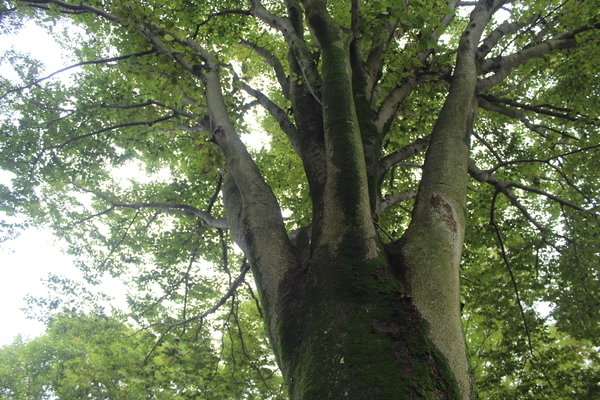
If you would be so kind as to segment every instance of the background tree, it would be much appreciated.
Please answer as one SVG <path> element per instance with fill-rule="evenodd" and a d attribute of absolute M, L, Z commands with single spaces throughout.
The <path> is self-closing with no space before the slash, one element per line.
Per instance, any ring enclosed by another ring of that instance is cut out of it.
<path fill-rule="evenodd" d="M 26 342 L 18 338 L 11 344 L 0 349 L 0 398 L 5 399 L 45 399 L 49 398 L 70 399 L 188 399 L 192 398 L 213 399 L 249 398 L 272 399 L 283 399 L 281 377 L 264 367 L 261 372 L 244 357 L 238 357 L 236 365 L 232 365 L 224 355 L 230 347 L 240 346 L 238 335 L 225 336 L 220 349 L 221 341 L 208 335 L 197 341 L 181 341 L 171 336 L 163 338 L 160 346 L 155 347 L 156 338 L 147 332 L 137 332 L 119 322 L 116 318 L 99 315 L 70 314 L 56 315 L 49 324 L 47 332 L 42 336 Z M 256 352 L 257 345 L 250 350 L 256 361 L 262 356 Z"/>
<path fill-rule="evenodd" d="M 207 301 L 225 302 L 242 281 L 248 264 L 252 269 L 270 342 L 291 398 L 472 398 L 475 394 L 466 354 L 471 356 L 473 373 L 489 397 L 559 398 L 591 396 L 598 390 L 597 357 L 593 349 L 598 336 L 598 134 L 598 3 L 590 0 L 550 2 L 483 0 L 477 2 L 288 0 L 279 2 L 102 1 L 76 2 L 39 0 L 4 3 L 3 20 L 34 18 L 52 23 L 66 17 L 80 28 L 61 38 L 80 66 L 69 84 L 41 77 L 39 62 L 12 51 L 4 59 L 17 66 L 22 82 L 2 81 L 2 167 L 15 173 L 11 188 L 3 188 L 3 209 L 28 215 L 31 223 L 51 225 L 78 256 L 91 283 L 103 272 L 121 276 L 132 284 L 130 307 L 137 325 L 176 334 L 184 341 L 194 337 L 194 325 L 204 321 Z M 132 165 L 147 169 L 150 179 L 118 180 L 116 171 Z M 257 119 L 269 140 L 260 148 L 249 147 L 246 133 L 259 129 Z M 243 268 L 238 280 L 229 274 L 232 261 Z M 550 303 L 550 317 L 538 315 L 539 303 Z M 211 273 L 205 262 L 216 264 L 224 274 Z M 245 258 L 231 250 L 233 240 Z"/>

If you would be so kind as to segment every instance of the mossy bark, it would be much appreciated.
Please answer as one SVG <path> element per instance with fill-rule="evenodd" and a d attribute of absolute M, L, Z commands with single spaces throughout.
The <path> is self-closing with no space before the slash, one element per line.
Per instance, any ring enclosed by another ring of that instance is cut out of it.
<path fill-rule="evenodd" d="M 282 286 L 283 297 L 280 306 L 283 314 L 278 329 L 281 366 L 289 385 L 291 399 L 409 399 L 413 398 L 446 399 L 460 399 L 458 387 L 444 357 L 428 338 L 425 327 L 418 311 L 390 266 L 387 255 L 380 249 L 376 258 L 367 258 L 368 251 L 355 243 L 343 243 L 336 252 L 327 247 L 317 249 L 309 268 L 292 271 Z"/>
<path fill-rule="evenodd" d="M 309 252 L 295 248 L 285 235 L 279 209 L 269 189 L 258 177 L 231 126 L 222 125 L 215 131 L 214 138 L 226 155 L 232 175 L 225 186 L 234 200 L 225 202 L 232 232 L 251 262 L 267 311 L 267 327 L 292 399 L 468 399 L 472 397 L 460 316 L 459 267 L 464 236 L 467 180 L 468 140 L 474 116 L 474 94 L 477 77 L 476 46 L 496 2 L 481 2 L 473 11 L 471 21 L 462 36 L 450 91 L 431 136 L 411 224 L 400 240 L 383 246 L 375 230 L 380 174 L 378 167 L 383 137 L 394 113 L 388 112 L 384 122 L 373 110 L 373 90 L 378 74 L 367 66 L 352 33 L 330 18 L 325 0 L 303 0 L 304 16 L 320 51 L 320 77 L 309 80 L 308 72 L 315 72 L 314 58 L 298 58 L 308 53 L 299 40 L 303 33 L 298 2 L 287 0 L 297 37 L 290 41 L 289 59 L 291 72 L 311 82 L 308 88 L 298 82 L 291 82 L 289 94 L 299 134 L 291 139 L 304 164 L 313 202 L 313 217 Z M 414 79 L 403 86 L 403 99 L 416 83 Z M 217 119 L 223 112 L 209 103 L 212 118 Z"/>
<path fill-rule="evenodd" d="M 378 171 L 368 167 L 376 166 L 381 148 L 381 138 L 371 121 L 366 76 L 355 72 L 359 66 L 352 65 L 350 50 L 352 35 L 328 17 L 324 1 L 305 1 L 307 22 L 321 49 L 322 108 L 326 171 L 326 180 L 323 192 L 323 217 L 313 223 L 312 247 L 309 262 L 299 267 L 288 270 L 280 286 L 279 315 L 274 341 L 278 343 L 280 365 L 287 381 L 292 399 L 400 399 L 407 398 L 460 399 L 459 387 L 443 353 L 439 351 L 429 337 L 427 329 L 418 309 L 390 263 L 389 257 L 377 237 L 372 219 L 377 195 Z"/>

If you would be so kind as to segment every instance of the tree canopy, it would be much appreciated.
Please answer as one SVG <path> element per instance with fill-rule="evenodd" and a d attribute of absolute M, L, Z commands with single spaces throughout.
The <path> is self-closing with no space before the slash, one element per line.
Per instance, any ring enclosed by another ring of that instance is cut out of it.
<path fill-rule="evenodd" d="M 286 358 L 293 329 L 306 332 L 282 315 L 297 317 L 320 306 L 302 300 L 305 293 L 339 292 L 339 287 L 312 289 L 319 282 L 340 279 L 349 296 L 371 313 L 367 286 L 394 299 L 413 322 L 412 300 L 433 343 L 456 376 L 460 368 L 452 356 L 466 345 L 469 369 L 481 399 L 592 399 L 600 394 L 600 266 L 599 261 L 600 129 L 600 2 L 594 0 L 524 1 L 366 1 L 88 0 L 0 1 L 0 35 L 14 32 L 30 19 L 47 29 L 68 52 L 71 66 L 62 71 L 44 71 L 43 61 L 19 51 L 18 43 L 0 61 L 16 69 L 18 80 L 0 79 L 0 168 L 14 174 L 10 184 L 0 186 L 1 212 L 23 218 L 22 223 L 2 222 L 4 239 L 29 226 L 50 227 L 67 245 L 91 286 L 107 273 L 128 284 L 128 310 L 106 310 L 70 282 L 54 277 L 59 299 L 31 299 L 33 309 L 49 311 L 47 335 L 29 342 L 18 341 L 0 350 L 1 398 L 44 398 L 50 393 L 61 398 L 284 398 L 283 380 L 294 399 L 302 368 Z M 337 259 L 380 260 L 382 256 L 404 290 L 391 283 L 376 266 L 370 275 L 338 273 Z M 460 312 L 466 342 L 445 347 L 435 321 Z M 372 317 L 373 330 L 397 339 L 403 333 L 382 317 Z M 441 268 L 442 259 L 460 266 L 460 292 L 453 268 Z M 443 362 L 432 361 L 427 369 L 443 375 Z M 474 392 L 458 376 L 458 393 Z M 350 356 L 340 356 L 335 369 L 350 363 Z"/>

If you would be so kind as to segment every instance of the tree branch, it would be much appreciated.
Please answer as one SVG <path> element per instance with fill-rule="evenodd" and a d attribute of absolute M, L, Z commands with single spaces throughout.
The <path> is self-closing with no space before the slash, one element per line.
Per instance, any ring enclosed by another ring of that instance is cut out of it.
<path fill-rule="evenodd" d="M 25 86 L 9 90 L 0 96 L 0 100 L 4 99 L 8 94 L 21 91 L 32 87 L 56 75 L 69 70 L 75 68 L 87 65 L 91 65 L 104 64 L 111 62 L 118 61 L 138 56 L 142 56 L 152 54 L 157 52 L 157 50 L 150 50 L 142 52 L 98 60 L 92 60 L 80 62 L 56 71 L 42 78 L 36 80 Z"/>
<path fill-rule="evenodd" d="M 494 213 L 495 207 L 496 193 L 494 195 L 490 212 L 490 223 L 493 227 L 497 237 L 501 251 L 501 256 L 508 271 L 515 293 L 517 305 L 519 309 L 523 323 L 531 356 L 535 358 L 533 345 L 527 321 L 520 296 L 516 280 L 509 262 L 502 237 L 498 226 L 495 221 Z"/>
<path fill-rule="evenodd" d="M 360 0 L 351 0 L 351 30 L 355 39 L 359 37 L 360 14 Z"/>
<path fill-rule="evenodd" d="M 252 16 L 250 10 L 229 9 L 225 10 L 219 11 L 215 13 L 209 14 L 205 20 L 196 25 L 195 33 L 191 36 L 194 41 L 196 39 L 199 32 L 200 27 L 206 24 L 211 20 L 216 17 L 221 16 L 234 14 L 241 15 Z"/>
<path fill-rule="evenodd" d="M 498 56 L 493 58 L 484 60 L 481 66 L 480 74 L 484 75 L 490 72 L 497 72 L 493 75 L 479 82 L 478 83 L 478 92 L 483 93 L 499 83 L 509 75 L 511 69 L 522 64 L 531 59 L 538 57 L 556 49 L 572 48 L 578 46 L 574 36 L 580 33 L 588 30 L 600 28 L 600 23 L 593 26 L 584 26 L 573 31 L 564 33 L 536 45 L 531 45 L 513 54 L 503 57 Z M 490 42 L 481 47 L 481 56 L 488 53 L 491 45 L 495 45 L 495 39 L 500 33 L 494 34 L 495 32 L 490 35 Z"/>
<path fill-rule="evenodd" d="M 283 94 L 286 99 L 289 99 L 289 81 L 285 74 L 283 67 L 279 59 L 270 53 L 267 49 L 242 39 L 241 44 L 242 45 L 249 48 L 255 51 L 258 55 L 262 57 L 268 65 L 274 69 L 277 79 L 282 89 Z"/>
<path fill-rule="evenodd" d="M 417 80 L 415 76 L 411 75 L 405 79 L 405 81 L 400 85 L 391 90 L 384 100 L 382 102 L 379 108 L 374 121 L 375 126 L 382 132 L 384 127 L 394 117 L 400 105 L 404 100 L 414 89 L 417 85 Z"/>
<path fill-rule="evenodd" d="M 528 25 L 528 23 L 520 22 L 511 22 L 510 20 L 506 20 L 489 34 L 487 38 L 483 40 L 477 51 L 479 57 L 482 59 L 495 47 L 501 38 L 509 34 L 515 33 L 524 27 Z"/>
<path fill-rule="evenodd" d="M 152 202 L 124 203 L 111 200 L 105 195 L 99 192 L 85 188 L 77 184 L 73 183 L 73 185 L 84 192 L 93 194 L 111 205 L 110 208 L 102 212 L 78 222 L 80 223 L 95 216 L 103 215 L 117 208 L 128 208 L 138 210 L 142 208 L 159 208 L 170 214 L 176 214 L 178 213 L 184 216 L 190 216 L 204 220 L 208 226 L 220 229 L 229 229 L 227 220 L 223 218 L 219 219 L 215 218 L 208 212 L 203 211 L 189 205 L 183 204 L 175 204 L 163 202 Z"/>
<path fill-rule="evenodd" d="M 264 107 L 277 121 L 280 127 L 289 139 L 298 155 L 302 155 L 302 149 L 301 149 L 299 133 L 295 125 L 290 121 L 287 113 L 283 109 L 273 102 L 265 95 L 261 92 L 251 87 L 234 74 L 234 79 L 242 84 L 242 89 L 250 95 L 257 99 L 258 103 Z"/>
<path fill-rule="evenodd" d="M 547 139 L 547 135 L 538 125 L 534 125 L 530 123 L 522 112 L 519 112 L 507 107 L 492 103 L 487 100 L 481 95 L 477 98 L 478 102 L 478 106 L 483 109 L 500 113 L 509 117 L 517 120 L 521 122 L 529 129 Z"/>
<path fill-rule="evenodd" d="M 382 176 L 389 170 L 395 166 L 399 163 L 411 157 L 427 148 L 431 135 L 429 135 L 422 138 L 418 139 L 413 143 L 402 148 L 392 153 L 387 155 L 380 160 L 380 168 L 381 172 L 380 175 Z"/>
<path fill-rule="evenodd" d="M 122 109 L 130 109 L 148 106 L 149 105 L 155 105 L 161 107 L 166 108 L 174 112 L 178 116 L 182 116 L 191 119 L 197 119 L 201 115 L 189 113 L 183 110 L 176 107 L 167 105 L 161 102 L 153 100 L 145 101 L 147 102 L 128 105 L 123 105 L 107 104 L 103 103 L 99 106 L 103 108 Z"/>
<path fill-rule="evenodd" d="M 102 17 L 109 21 L 114 22 L 121 22 L 121 18 L 113 15 L 103 10 L 89 5 L 82 2 L 78 4 L 68 3 L 63 1 L 57 0 L 28 0 L 23 2 L 28 5 L 49 4 L 53 4 L 61 8 L 77 12 L 94 14 Z"/>
<path fill-rule="evenodd" d="M 394 195 L 386 195 L 383 201 L 381 201 L 379 212 L 379 214 L 383 213 L 389 207 L 400 202 L 415 198 L 416 198 L 417 192 L 413 190 L 408 191 L 404 192 Z"/>
<path fill-rule="evenodd" d="M 113 206 L 109 207 L 109 208 L 97 213 L 78 220 L 66 226 L 55 226 L 56 229 L 70 229 L 87 221 L 100 216 L 105 215 L 113 211 L 116 208 Z"/>
<path fill-rule="evenodd" d="M 220 64 L 216 57 L 206 53 L 206 66 L 203 77 L 205 92 L 211 123 L 211 139 L 221 148 L 226 159 L 229 177 L 225 179 L 229 189 L 224 191 L 224 202 L 234 237 L 243 241 L 242 246 L 252 266 L 257 272 L 256 276 L 268 309 L 267 314 L 270 318 L 268 330 L 272 340 L 276 340 L 276 331 L 279 323 L 278 304 L 280 285 L 284 278 L 284 273 L 287 269 L 297 267 L 298 263 L 287 235 L 279 204 L 269 185 L 265 181 L 259 169 L 241 140 L 229 116 L 229 109 L 226 105 L 222 90 L 219 72 Z M 242 200 L 232 209 L 227 206 L 231 204 L 228 198 L 230 194 Z"/>
<path fill-rule="evenodd" d="M 85 134 L 74 137 L 61 144 L 52 146 L 45 147 L 41 150 L 45 151 L 53 149 L 59 149 L 64 147 L 74 142 L 82 139 L 100 134 L 105 132 L 114 130 L 126 127 L 137 126 L 151 126 L 161 122 L 163 122 L 178 116 L 177 114 L 173 113 L 161 117 L 152 121 L 145 121 L 137 122 L 125 123 L 104 128 Z"/>
<path fill-rule="evenodd" d="M 175 51 L 175 49 L 170 46 L 168 46 L 154 34 L 150 28 L 146 27 L 142 22 L 136 25 L 140 33 L 147 38 L 154 47 L 159 51 L 168 56 L 178 63 L 182 68 L 198 78 L 200 77 L 193 64 L 191 64 L 184 60 L 182 53 Z M 163 28 L 151 23 L 148 24 L 162 34 L 167 34 L 173 37 L 173 41 L 185 47 L 195 50 L 197 54 L 205 61 L 205 52 L 201 51 L 203 50 L 192 38 L 188 38 L 187 41 L 182 41 L 178 39 L 176 35 L 172 34 Z"/>
<path fill-rule="evenodd" d="M 411 74 L 399 85 L 391 91 L 388 94 L 379 107 L 374 124 L 382 131 L 384 126 L 388 123 L 395 114 L 401 104 L 404 100 L 414 89 L 420 81 L 417 79 L 415 74 Z M 445 15 L 430 37 L 437 41 L 441 35 L 437 29 L 441 27 L 446 27 L 453 21 L 454 14 L 449 15 Z M 428 57 L 433 53 L 433 49 L 428 46 L 426 50 L 417 54 L 417 57 L 421 63 L 425 63 Z M 460 1 L 456 0 L 452 0 L 447 3 L 447 8 L 454 10 L 458 7 Z M 370 54 L 367 63 L 373 64 L 381 56 L 376 54 L 374 55 Z M 439 73 L 440 77 L 445 76 L 450 76 L 451 70 L 447 69 Z M 383 48 L 377 51 L 383 51 Z M 371 57 L 375 57 L 370 61 Z"/>
<path fill-rule="evenodd" d="M 577 43 L 573 34 L 569 33 L 560 35 L 559 36 L 528 48 L 523 49 L 510 55 L 502 57 L 495 57 L 490 59 L 486 59 L 482 62 L 480 74 L 484 75 L 491 72 L 495 72 L 516 67 L 530 60 L 541 56 L 553 50 L 571 48 L 576 47 Z"/>
<path fill-rule="evenodd" d="M 235 292 L 239 286 L 244 280 L 246 273 L 249 271 L 250 267 L 245 258 L 240 273 L 238 276 L 231 284 L 227 291 L 215 305 L 203 313 L 199 315 L 192 317 L 180 322 L 168 325 L 169 328 L 172 328 L 188 324 L 194 321 L 200 320 L 213 313 L 226 303 L 229 298 L 234 295 Z M 154 326 L 163 326 L 167 324 L 163 323 L 151 325 Z"/>
<path fill-rule="evenodd" d="M 573 112 L 573 110 L 564 108 L 554 107 L 547 104 L 539 105 L 530 105 L 517 102 L 516 101 L 504 98 L 500 98 L 490 95 L 480 95 L 480 98 L 482 98 L 489 102 L 495 103 L 506 104 L 526 110 L 534 112 L 538 114 L 546 115 L 571 121 L 578 121 L 579 119 L 568 114 Z M 543 108 L 549 108 L 563 112 L 550 111 Z M 581 117 L 586 118 L 586 116 L 579 113 L 576 114 Z M 589 122 L 597 122 L 599 119 L 594 119 Z"/>
<path fill-rule="evenodd" d="M 307 83 L 311 93 L 318 102 L 321 103 L 321 79 L 313 55 L 309 50 L 303 38 L 297 34 L 295 29 L 289 18 L 278 17 L 272 14 L 263 6 L 259 0 L 250 0 L 252 14 L 268 25 L 282 33 L 286 41 L 292 50 L 303 74 L 303 80 Z"/>
<path fill-rule="evenodd" d="M 491 170 L 483 171 L 476 166 L 472 160 L 469 160 L 468 171 L 471 176 L 478 181 L 483 183 L 487 183 L 495 187 L 497 191 L 501 192 L 507 196 L 513 205 L 515 205 L 538 229 L 543 230 L 543 227 L 534 220 L 523 206 L 518 201 L 515 195 L 509 190 L 512 186 L 526 191 L 544 196 L 560 204 L 574 209 L 578 211 L 586 212 L 587 210 L 570 202 L 552 194 L 539 189 L 523 185 L 519 183 L 511 181 L 502 181 L 498 180 Z"/>
<path fill-rule="evenodd" d="M 223 218 L 219 219 L 215 218 L 207 212 L 200 210 L 192 206 L 183 204 L 174 204 L 161 202 L 135 203 L 123 203 L 110 201 L 110 203 L 115 207 L 136 209 L 145 208 L 159 208 L 163 209 L 170 214 L 175 214 L 179 213 L 185 216 L 190 216 L 204 220 L 209 226 L 220 229 L 228 229 L 229 227 L 226 219 Z"/>

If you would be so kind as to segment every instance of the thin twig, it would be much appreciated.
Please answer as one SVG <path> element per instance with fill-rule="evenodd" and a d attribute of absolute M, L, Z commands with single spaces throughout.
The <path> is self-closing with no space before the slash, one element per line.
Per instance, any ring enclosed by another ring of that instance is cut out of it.
<path fill-rule="evenodd" d="M 8 95 L 14 92 L 18 92 L 23 90 L 28 89 L 56 75 L 69 70 L 75 68 L 87 65 L 91 65 L 104 64 L 111 62 L 118 61 L 126 59 L 137 56 L 142 56 L 152 54 L 157 52 L 157 50 L 149 50 L 143 52 L 114 57 L 105 59 L 97 60 L 92 60 L 80 62 L 56 71 L 42 78 L 36 80 L 25 86 L 9 90 L 0 96 L 0 100 L 4 99 Z"/>
<path fill-rule="evenodd" d="M 76 141 L 110 131 L 126 127 L 139 126 L 151 126 L 158 123 L 165 121 L 178 116 L 175 112 L 161 117 L 152 121 L 146 121 L 125 123 L 104 128 L 85 134 L 74 137 L 61 144 L 52 146 L 45 147 L 41 150 L 45 151 L 53 149 L 61 149 L 66 146 Z"/>
<path fill-rule="evenodd" d="M 194 321 L 201 320 L 207 316 L 213 313 L 219 309 L 229 298 L 233 296 L 235 292 L 243 280 L 246 274 L 250 268 L 249 264 L 245 260 L 240 273 L 236 279 L 232 283 L 227 291 L 217 303 L 212 307 L 203 313 L 180 322 L 172 324 L 158 323 L 150 326 L 159 326 L 166 325 L 171 328 L 184 325 Z"/>
<path fill-rule="evenodd" d="M 532 359 L 537 362 L 537 359 L 533 345 L 530 332 L 518 287 L 515 276 L 511 267 L 506 251 L 503 239 L 499 227 L 495 221 L 495 201 L 499 192 L 500 191 L 496 191 L 493 196 L 490 212 L 490 225 L 493 227 L 497 237 L 501 252 L 501 256 L 509 274 L 515 294 L 516 302 L 520 312 L 525 332 L 530 353 Z M 551 381 L 547 376 L 544 368 L 538 363 L 542 373 L 547 382 L 553 391 L 557 393 Z"/>

